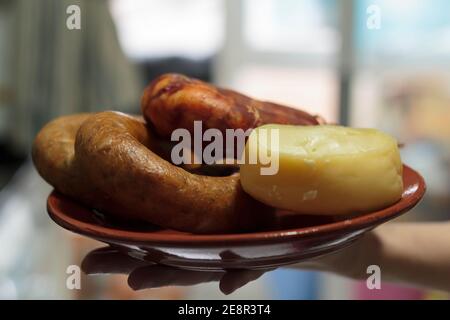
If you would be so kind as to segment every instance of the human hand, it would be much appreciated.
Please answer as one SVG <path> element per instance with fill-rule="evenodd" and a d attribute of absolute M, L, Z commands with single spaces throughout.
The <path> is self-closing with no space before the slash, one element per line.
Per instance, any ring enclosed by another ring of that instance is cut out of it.
<path fill-rule="evenodd" d="M 289 268 L 318 271 L 329 272 L 341 275 L 349 278 L 358 279 L 362 279 L 367 276 L 366 270 L 369 265 L 374 264 L 379 265 L 382 246 L 378 230 L 374 230 L 365 234 L 349 245 L 343 248 L 324 255 L 309 259 L 299 263 L 288 266 Z"/>
<path fill-rule="evenodd" d="M 219 282 L 219 287 L 222 293 L 228 295 L 247 284 L 261 277 L 267 270 L 239 270 L 217 271 L 195 271 L 182 269 L 163 265 L 141 260 L 130 256 L 113 247 L 103 247 L 92 251 L 87 254 L 82 263 L 82 269 L 87 275 L 100 274 L 124 274 L 128 275 L 128 285 L 134 290 L 138 290 L 150 288 L 156 288 L 168 286 L 189 286 L 202 283 L 215 282 Z"/>

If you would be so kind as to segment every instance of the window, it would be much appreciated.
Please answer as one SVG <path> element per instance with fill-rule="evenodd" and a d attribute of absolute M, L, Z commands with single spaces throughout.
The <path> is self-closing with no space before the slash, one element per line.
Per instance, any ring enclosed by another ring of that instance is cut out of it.
<path fill-rule="evenodd" d="M 154 58 L 169 56 L 180 56 L 199 59 L 211 56 L 221 47 L 223 38 L 223 12 L 222 1 L 218 0 L 135 0 L 131 1 L 121 0 L 112 0 L 111 5 L 112 12 L 117 26 L 120 41 L 126 53 L 130 56 L 137 59 Z"/>
<path fill-rule="evenodd" d="M 218 60 L 215 78 L 219 84 L 237 89 L 252 96 L 297 107 L 315 114 L 320 114 L 333 123 L 337 120 L 338 86 L 336 67 L 336 55 L 339 49 L 339 31 L 337 27 L 337 18 L 336 1 L 324 0 L 254 0 L 236 1 L 227 1 L 227 21 L 225 46 Z"/>
<path fill-rule="evenodd" d="M 256 50 L 262 50 L 278 52 L 291 52 L 317 54 L 335 54 L 338 50 L 338 34 L 336 28 L 336 1 L 298 0 L 248 0 L 244 2 L 244 30 L 245 40 L 248 45 Z"/>

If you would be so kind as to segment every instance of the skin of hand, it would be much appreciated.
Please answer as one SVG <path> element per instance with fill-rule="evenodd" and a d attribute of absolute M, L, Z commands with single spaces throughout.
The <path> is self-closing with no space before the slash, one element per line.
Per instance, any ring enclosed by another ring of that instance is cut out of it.
<path fill-rule="evenodd" d="M 419 287 L 441 290 L 450 292 L 450 222 L 443 222 L 439 223 L 389 223 L 367 233 L 360 239 L 348 247 L 330 254 L 291 266 L 297 268 L 331 272 L 355 279 L 365 279 L 369 276 L 366 272 L 368 265 L 377 265 L 381 268 L 381 281 L 401 283 Z"/>
<path fill-rule="evenodd" d="M 100 274 L 124 274 L 128 275 L 128 284 L 133 290 L 137 290 L 170 286 L 188 286 L 210 282 L 219 282 L 219 289 L 226 295 L 230 294 L 248 283 L 257 279 L 263 275 L 267 270 L 235 270 L 219 272 L 209 272 L 185 270 L 153 263 L 134 258 L 124 253 L 113 247 L 105 247 L 96 249 L 87 254 L 82 263 L 82 269 L 87 275 Z"/>
<path fill-rule="evenodd" d="M 369 265 L 378 265 L 381 270 L 381 277 L 382 281 L 403 283 L 416 286 L 446 291 L 450 291 L 450 222 L 443 223 L 389 223 L 365 234 L 351 245 L 335 252 L 297 264 L 289 266 L 289 268 L 314 270 L 334 273 L 354 279 L 364 279 L 368 277 L 366 270 Z M 209 272 L 185 270 L 154 264 L 133 258 L 112 247 L 105 247 L 91 252 L 86 256 L 82 264 L 82 268 L 86 274 L 117 273 L 128 274 L 128 284 L 135 290 L 173 285 L 186 286 L 215 281 L 219 282 L 220 290 L 225 294 L 229 294 L 248 283 L 257 279 L 269 270 L 236 270 L 224 272 Z"/>

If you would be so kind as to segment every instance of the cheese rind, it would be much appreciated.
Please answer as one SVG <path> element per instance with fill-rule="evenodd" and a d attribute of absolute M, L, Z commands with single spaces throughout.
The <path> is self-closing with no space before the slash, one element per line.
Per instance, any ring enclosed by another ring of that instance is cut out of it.
<path fill-rule="evenodd" d="M 246 144 L 245 158 L 240 169 L 242 187 L 249 195 L 266 204 L 277 208 L 289 210 L 304 214 L 327 215 L 338 215 L 372 211 L 391 205 L 401 198 L 403 188 L 402 175 L 402 165 L 396 139 L 376 129 L 358 129 L 336 126 L 305 126 L 265 125 L 253 130 Z M 269 155 L 273 157 L 278 156 L 278 171 L 272 175 L 263 175 L 261 169 L 268 166 L 267 161 L 262 164 L 258 154 Z M 262 139 L 261 137 L 270 137 L 273 129 L 278 132 L 278 144 L 271 143 L 270 138 Z M 260 135 L 261 130 L 265 130 L 267 135 Z M 259 159 L 252 163 L 248 159 Z"/>

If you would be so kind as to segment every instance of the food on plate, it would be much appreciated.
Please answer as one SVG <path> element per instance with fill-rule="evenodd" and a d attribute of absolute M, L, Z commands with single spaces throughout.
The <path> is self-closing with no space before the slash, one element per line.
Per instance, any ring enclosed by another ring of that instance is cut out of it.
<path fill-rule="evenodd" d="M 194 132 L 194 121 L 201 121 L 205 130 L 211 128 L 220 129 L 223 133 L 227 129 L 251 129 L 265 124 L 272 123 L 299 125 L 316 125 L 321 123 L 322 119 L 317 116 L 312 116 L 303 111 L 273 103 L 256 100 L 234 91 L 216 87 L 210 84 L 178 74 L 166 74 L 157 78 L 145 89 L 141 103 L 141 107 L 144 118 L 150 123 L 161 137 L 170 138 L 174 129 L 184 128 Z"/>
<path fill-rule="evenodd" d="M 402 165 L 396 140 L 390 136 L 375 129 L 356 129 L 330 125 L 316 126 L 265 125 L 253 130 L 247 142 L 245 152 L 247 159 L 252 157 L 259 160 L 253 163 L 247 162 L 240 167 L 242 185 L 245 191 L 258 200 L 268 205 L 305 214 L 326 215 L 339 215 L 366 212 L 388 206 L 398 201 L 401 197 L 403 188 L 402 181 Z M 272 160 L 277 153 L 279 161 L 277 173 L 264 175 L 261 170 L 265 165 L 258 159 L 259 155 L 271 154 Z M 279 132 L 276 143 L 268 138 L 272 132 Z M 262 131 L 267 131 L 265 136 L 260 135 Z"/>
<path fill-rule="evenodd" d="M 60 118 L 51 122 L 42 129 L 35 140 L 32 154 L 35 165 L 40 174 L 59 191 L 89 206 L 111 215 L 126 219 L 135 219 L 144 220 L 163 227 L 198 233 L 215 233 L 252 230 L 262 225 L 272 218 L 273 209 L 255 200 L 243 191 L 239 181 L 239 174 L 223 177 L 214 177 L 192 174 L 172 164 L 160 156 L 157 139 L 141 119 L 116 112 L 103 112 L 90 115 L 76 115 Z"/>
<path fill-rule="evenodd" d="M 272 103 L 255 100 L 234 91 L 218 88 L 204 82 L 176 74 L 165 74 L 153 81 L 144 93 L 141 106 L 144 117 L 133 116 L 111 111 L 61 117 L 47 124 L 38 134 L 33 145 L 32 155 L 35 166 L 42 177 L 58 191 L 89 207 L 120 219 L 146 221 L 161 227 L 195 233 L 225 233 L 257 230 L 272 224 L 277 209 L 291 210 L 301 214 L 332 215 L 352 214 L 382 208 L 399 200 L 402 192 L 402 166 L 396 141 L 386 134 L 370 129 L 355 129 L 324 125 L 320 117 Z M 244 152 L 230 156 L 217 141 L 228 141 L 226 135 L 231 130 L 243 132 L 242 148 L 251 130 Z M 183 139 L 175 144 L 172 134 L 177 128 L 187 133 L 186 146 Z M 211 141 L 200 154 L 202 161 L 184 162 L 185 157 L 191 160 L 199 156 L 195 146 L 201 146 L 206 141 Z M 216 140 L 206 139 L 208 129 L 224 136 Z M 205 132 L 196 135 L 194 121 L 200 121 Z M 190 144 L 194 132 L 194 147 Z M 196 143 L 196 136 L 200 137 L 200 143 Z M 278 132 L 273 137 L 269 132 Z"/>

